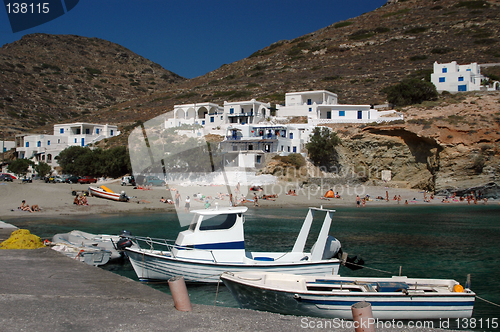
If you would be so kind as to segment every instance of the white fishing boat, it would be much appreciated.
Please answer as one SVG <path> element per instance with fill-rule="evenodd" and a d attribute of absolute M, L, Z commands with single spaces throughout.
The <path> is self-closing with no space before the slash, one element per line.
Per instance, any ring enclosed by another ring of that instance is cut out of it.
<path fill-rule="evenodd" d="M 110 260 L 118 259 L 122 257 L 124 248 L 133 245 L 129 239 L 130 233 L 126 231 L 122 231 L 121 235 L 107 235 L 103 234 L 97 235 L 77 230 L 74 230 L 70 232 L 57 234 L 53 236 L 51 244 L 52 249 L 60 252 L 71 258 L 82 261 L 88 264 L 97 266 L 106 264 Z"/>
<path fill-rule="evenodd" d="M 328 234 L 330 227 L 334 210 L 330 210 L 319 208 L 310 208 L 293 247 L 290 252 L 251 252 L 245 250 L 244 227 L 244 217 L 247 207 L 235 207 L 220 208 L 199 210 L 191 211 L 195 214 L 188 229 L 179 233 L 175 243 L 170 243 L 166 240 L 133 237 L 138 244 L 144 240 L 148 248 L 141 248 L 136 245 L 125 250 L 140 281 L 161 280 L 167 280 L 171 277 L 181 275 L 189 282 L 217 282 L 221 274 L 226 271 L 252 271 L 293 273 L 307 275 L 337 275 L 341 260 L 336 257 L 340 250 L 340 242 Z M 315 243 L 310 253 L 303 252 L 314 218 L 314 214 L 318 211 L 326 212 L 323 223 Z M 164 247 L 158 249 L 159 244 Z"/>
<path fill-rule="evenodd" d="M 92 196 L 109 199 L 111 200 L 118 201 L 127 202 L 129 199 L 123 190 L 121 193 L 116 193 L 110 190 L 106 187 L 105 186 L 97 187 L 89 186 L 89 190 L 90 196 Z"/>
<path fill-rule="evenodd" d="M 330 318 L 352 319 L 351 306 L 358 302 L 365 301 L 370 303 L 374 319 L 427 319 L 468 318 L 472 316 L 475 297 L 475 293 L 468 288 L 464 289 L 456 280 L 434 279 L 419 279 L 403 277 L 381 278 L 326 276 L 301 276 L 277 273 L 260 273 L 252 271 L 240 273 L 225 272 L 220 277 L 242 308 L 266 311 L 284 314 Z"/>

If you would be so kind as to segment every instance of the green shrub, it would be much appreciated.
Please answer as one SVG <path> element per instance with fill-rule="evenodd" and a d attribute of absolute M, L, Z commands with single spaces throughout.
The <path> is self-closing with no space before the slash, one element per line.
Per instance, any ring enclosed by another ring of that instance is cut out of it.
<path fill-rule="evenodd" d="M 493 38 L 485 38 L 483 39 L 478 39 L 474 41 L 475 44 L 482 45 L 491 45 L 497 43 L 497 40 Z"/>
<path fill-rule="evenodd" d="M 394 12 L 384 14 L 381 16 L 385 18 L 389 17 L 402 14 L 408 13 L 410 10 L 411 9 L 407 8 L 405 9 L 404 9 Z"/>
<path fill-rule="evenodd" d="M 89 73 L 87 74 L 94 75 L 98 75 L 102 73 L 102 71 L 98 69 L 87 67 L 85 67 L 85 70 Z"/>
<path fill-rule="evenodd" d="M 407 34 L 416 34 L 424 32 L 428 30 L 428 28 L 427 27 L 417 26 L 419 27 L 414 27 L 405 31 L 404 33 Z"/>
<path fill-rule="evenodd" d="M 381 92 L 386 94 L 388 102 L 397 106 L 405 106 L 420 103 L 427 100 L 436 100 L 438 96 L 435 85 L 432 83 L 413 78 L 409 78 L 404 80 L 397 84 L 382 89 Z"/>
<path fill-rule="evenodd" d="M 297 169 L 298 169 L 306 164 L 305 158 L 300 154 L 296 153 L 292 153 L 286 156 L 275 156 L 273 159 L 279 160 L 283 163 L 288 164 Z"/>
<path fill-rule="evenodd" d="M 375 32 L 363 29 L 361 30 L 359 30 L 350 35 L 349 38 L 351 40 L 360 40 L 369 38 L 375 35 Z"/>
<path fill-rule="evenodd" d="M 345 22 L 340 22 L 335 24 L 334 27 L 335 29 L 340 28 L 348 26 L 353 24 L 353 22 L 347 21 L 343 21 Z"/>
<path fill-rule="evenodd" d="M 490 4 L 483 0 L 479 0 L 475 1 L 458 1 L 460 2 L 453 7 L 461 8 L 459 7 L 464 7 L 468 9 L 481 9 L 490 7 Z"/>
<path fill-rule="evenodd" d="M 441 47 L 443 48 L 435 48 L 431 50 L 431 53 L 434 54 L 446 54 L 452 51 L 453 51 L 453 49 L 445 47 Z"/>
<path fill-rule="evenodd" d="M 341 76 L 337 75 L 333 75 L 335 76 L 327 76 L 322 78 L 322 81 L 330 81 L 334 80 L 341 79 Z"/>
<path fill-rule="evenodd" d="M 330 131 L 330 129 L 326 127 L 315 127 L 310 137 L 310 141 L 306 145 L 311 161 L 317 166 L 321 166 L 328 167 L 335 166 L 338 162 L 338 154 L 335 147 L 341 143 L 341 139 L 337 135 L 335 132 Z"/>
<path fill-rule="evenodd" d="M 374 29 L 374 32 L 379 33 L 385 33 L 390 31 L 390 28 L 386 27 L 378 27 Z"/>
<path fill-rule="evenodd" d="M 409 58 L 410 61 L 415 61 L 424 60 L 428 58 L 426 55 L 416 55 Z"/>

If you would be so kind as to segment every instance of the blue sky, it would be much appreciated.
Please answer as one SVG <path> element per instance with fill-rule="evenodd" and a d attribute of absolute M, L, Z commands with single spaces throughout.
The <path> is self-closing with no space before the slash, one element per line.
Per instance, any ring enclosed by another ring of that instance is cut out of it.
<path fill-rule="evenodd" d="M 76 6 L 65 14 L 51 21 L 27 30 L 13 33 L 9 23 L 6 6 L 0 10 L 0 46 L 20 39 L 23 35 L 32 33 L 69 34 L 100 38 L 119 44 L 175 73 L 188 78 L 200 76 L 218 68 L 222 65 L 245 58 L 254 52 L 279 40 L 292 39 L 317 30 L 333 23 L 351 18 L 373 10 L 383 5 L 387 0 L 246 0 L 175 0 L 80 0 Z"/>

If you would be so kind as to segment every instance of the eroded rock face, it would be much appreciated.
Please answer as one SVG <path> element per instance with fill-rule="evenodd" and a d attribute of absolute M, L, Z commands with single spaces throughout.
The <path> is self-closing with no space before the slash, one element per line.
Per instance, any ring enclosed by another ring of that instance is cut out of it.
<path fill-rule="evenodd" d="M 481 191 L 491 197 L 500 197 L 499 185 L 500 163 L 500 114 L 498 105 L 500 93 L 470 95 L 461 99 L 459 103 L 447 101 L 433 108 L 410 107 L 406 111 L 406 120 L 404 124 L 392 125 L 376 125 L 363 128 L 332 128 L 342 136 L 342 146 L 338 147 L 341 167 L 345 174 L 352 170 L 361 178 L 376 184 L 381 184 L 381 171 L 391 170 L 392 180 L 387 185 L 421 189 L 434 191 L 438 194 L 476 192 Z"/>
<path fill-rule="evenodd" d="M 381 171 L 390 169 L 393 182 L 398 182 L 400 186 L 430 190 L 434 190 L 434 177 L 439 165 L 439 153 L 442 149 L 437 142 L 426 137 L 421 137 L 403 127 L 367 127 L 359 134 L 343 140 L 342 146 L 339 150 L 343 167 L 352 169 L 359 175 L 365 176 L 367 180 L 376 181 L 381 179 Z"/>

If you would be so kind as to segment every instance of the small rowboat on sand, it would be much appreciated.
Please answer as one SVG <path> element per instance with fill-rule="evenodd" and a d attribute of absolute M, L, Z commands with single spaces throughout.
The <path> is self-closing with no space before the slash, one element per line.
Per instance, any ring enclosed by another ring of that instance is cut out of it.
<path fill-rule="evenodd" d="M 112 200 L 117 201 L 127 202 L 129 199 L 123 190 L 121 193 L 116 193 L 104 186 L 97 187 L 89 186 L 89 190 L 90 196 L 92 196 L 104 198 Z"/>

